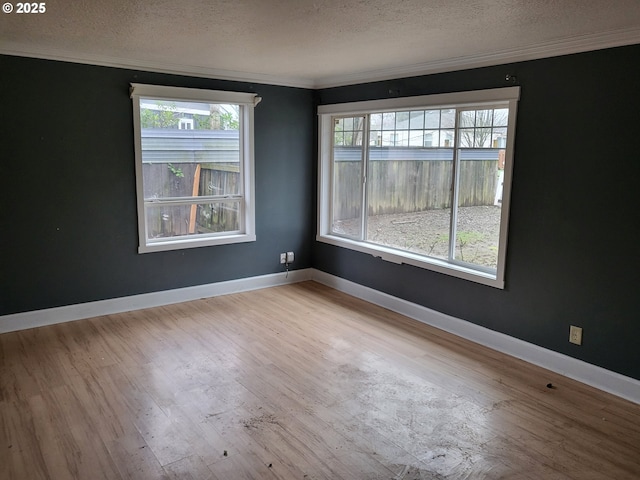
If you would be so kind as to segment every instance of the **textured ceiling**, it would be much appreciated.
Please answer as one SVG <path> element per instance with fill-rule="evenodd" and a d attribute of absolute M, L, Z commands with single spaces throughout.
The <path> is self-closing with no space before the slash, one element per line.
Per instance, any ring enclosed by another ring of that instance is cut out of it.
<path fill-rule="evenodd" d="M 59 0 L 46 3 L 46 14 L 0 14 L 0 53 L 66 60 L 270 83 L 311 87 L 319 87 L 500 63 L 635 43 L 640 43 L 640 0 L 214 0 L 107 0 Z"/>

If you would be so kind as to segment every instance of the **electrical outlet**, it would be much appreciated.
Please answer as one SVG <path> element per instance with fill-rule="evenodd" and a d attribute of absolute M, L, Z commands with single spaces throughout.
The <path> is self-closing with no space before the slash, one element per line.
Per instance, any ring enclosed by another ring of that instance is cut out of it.
<path fill-rule="evenodd" d="M 285 253 L 281 253 L 280 256 L 280 264 L 284 264 L 287 263 L 287 254 Z"/>
<path fill-rule="evenodd" d="M 576 326 L 571 325 L 570 328 L 569 342 L 577 345 L 581 345 L 582 343 L 582 328 L 577 326 Z"/>
<path fill-rule="evenodd" d="M 294 252 L 292 251 L 290 251 L 286 253 L 286 263 L 292 263 L 294 260 Z"/>

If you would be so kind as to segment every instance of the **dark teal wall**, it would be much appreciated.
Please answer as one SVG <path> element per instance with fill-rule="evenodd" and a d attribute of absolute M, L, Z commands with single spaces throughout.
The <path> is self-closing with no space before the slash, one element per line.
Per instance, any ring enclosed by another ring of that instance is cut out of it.
<path fill-rule="evenodd" d="M 316 93 L 319 104 L 325 104 L 508 86 L 504 75 L 515 75 L 522 91 L 518 111 L 506 271 L 506 289 L 500 290 L 410 266 L 391 264 L 364 254 L 316 242 L 313 251 L 313 264 L 316 268 L 430 308 L 640 380 L 640 356 L 637 343 L 640 338 L 640 257 L 637 246 L 640 235 L 640 45 L 500 66 L 322 90 Z M 584 345 L 578 346 L 567 343 L 570 324 L 584 327 Z"/>
<path fill-rule="evenodd" d="M 296 268 L 312 267 L 640 380 L 640 365 L 636 344 L 640 334 L 640 317 L 637 300 L 640 283 L 640 261 L 637 251 L 640 197 L 640 95 L 637 85 L 640 74 L 640 45 L 508 65 L 317 91 L 193 78 L 6 56 L 0 56 L 0 160 L 2 166 L 0 260 L 0 315 L 279 272 L 278 252 L 296 250 Z M 499 290 L 409 266 L 392 264 L 360 253 L 315 242 L 316 130 L 314 101 L 321 104 L 507 86 L 505 74 L 517 75 L 522 91 L 519 105 L 505 290 Z M 127 93 L 130 82 L 258 92 L 264 99 L 256 110 L 256 154 L 257 242 L 138 255 L 131 103 Z M 570 323 L 584 327 L 584 346 L 574 346 L 567 342 Z"/>
<path fill-rule="evenodd" d="M 183 77 L 0 55 L 0 156 L 2 171 L 0 222 L 2 226 L 0 261 L 0 315 L 280 272 L 279 253 L 290 249 L 296 252 L 295 269 L 310 267 L 312 233 L 308 226 L 315 213 L 313 209 L 315 159 L 313 94 L 311 90 Z M 130 82 L 256 92 L 264 99 L 255 110 L 256 242 L 138 255 L 137 223 L 131 101 L 128 92 Z"/>

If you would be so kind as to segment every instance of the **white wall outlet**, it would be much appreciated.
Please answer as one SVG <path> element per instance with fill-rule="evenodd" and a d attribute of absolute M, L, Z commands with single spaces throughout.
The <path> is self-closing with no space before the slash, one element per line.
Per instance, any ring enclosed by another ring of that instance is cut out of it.
<path fill-rule="evenodd" d="M 577 345 L 581 345 L 582 343 L 582 328 L 577 326 L 576 326 L 571 325 L 570 328 L 569 342 Z"/>
<path fill-rule="evenodd" d="M 284 264 L 287 263 L 287 254 L 285 253 L 281 253 L 280 256 L 280 264 Z"/>
<path fill-rule="evenodd" d="M 292 263 L 294 260 L 294 252 L 292 251 L 290 251 L 286 253 L 286 263 Z"/>

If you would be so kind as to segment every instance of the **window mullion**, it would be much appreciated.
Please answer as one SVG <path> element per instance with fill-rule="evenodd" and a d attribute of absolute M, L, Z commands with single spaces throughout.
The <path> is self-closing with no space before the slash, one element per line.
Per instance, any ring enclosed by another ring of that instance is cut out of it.
<path fill-rule="evenodd" d="M 369 169 L 369 115 L 363 115 L 362 151 L 363 159 L 362 184 L 362 200 L 361 217 L 362 215 L 361 224 L 361 240 L 365 241 L 367 240 L 368 206 L 368 189 L 367 180 Z"/>
<path fill-rule="evenodd" d="M 248 143 L 249 139 L 244 128 L 239 129 L 239 155 L 242 160 L 248 153 L 249 147 Z M 239 193 L 244 196 L 244 194 L 246 187 L 245 183 L 246 175 L 250 175 L 250 172 L 245 172 L 245 166 L 244 162 L 239 162 Z M 240 104 L 239 109 L 239 117 L 243 123 L 249 123 L 250 121 L 248 117 L 249 112 L 246 106 Z"/>
<path fill-rule="evenodd" d="M 220 195 L 216 196 L 180 197 L 167 197 L 160 199 L 155 198 L 151 199 L 145 199 L 144 204 L 149 206 L 160 205 L 189 205 L 193 204 L 218 203 L 232 203 L 244 199 L 244 195 Z"/>
<path fill-rule="evenodd" d="M 457 230 L 457 222 L 459 190 L 459 172 L 460 168 L 458 150 L 459 120 L 459 109 L 456 109 L 454 124 L 453 153 L 452 178 L 451 197 L 451 207 L 449 238 L 449 261 L 453 261 L 455 258 L 455 250 Z"/>

